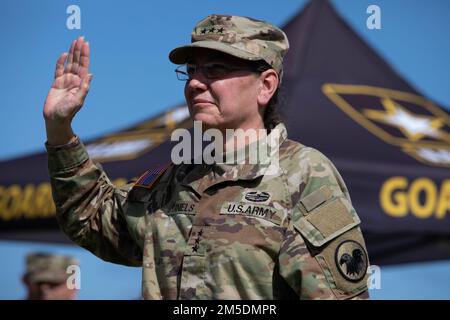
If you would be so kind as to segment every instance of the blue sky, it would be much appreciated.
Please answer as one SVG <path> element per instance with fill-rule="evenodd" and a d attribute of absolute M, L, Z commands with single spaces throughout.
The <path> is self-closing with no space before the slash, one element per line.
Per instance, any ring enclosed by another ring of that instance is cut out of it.
<path fill-rule="evenodd" d="M 84 34 L 91 44 L 91 69 L 94 76 L 90 92 L 85 105 L 74 121 L 74 129 L 84 140 L 122 128 L 148 117 L 162 110 L 184 101 L 182 83 L 176 80 L 172 65 L 166 57 L 172 48 L 189 41 L 189 35 L 194 23 L 210 13 L 226 13 L 252 16 L 282 25 L 306 4 L 306 0 L 270 0 L 222 1 L 200 0 L 145 1 L 141 0 L 120 1 L 8 0 L 1 0 L 0 5 L 0 32 L 3 45 L 0 54 L 0 160 L 42 150 L 45 137 L 42 106 L 52 80 L 55 61 L 61 52 L 66 51 L 72 39 Z M 450 42 L 449 38 L 450 22 L 450 2 L 443 0 L 383 0 L 339 0 L 332 2 L 352 27 L 424 95 L 446 107 L 450 107 Z M 73 3 L 81 8 L 81 30 L 68 30 L 66 26 L 66 8 Z M 382 30 L 369 30 L 366 26 L 368 4 L 377 4 L 381 9 Z"/>
<path fill-rule="evenodd" d="M 96 1 L 34 0 L 0 0 L 0 33 L 2 41 L 0 56 L 0 161 L 42 150 L 45 139 L 42 105 L 53 78 L 54 65 L 59 54 L 67 50 L 71 40 L 83 34 L 91 44 L 91 71 L 94 75 L 90 92 L 85 105 L 74 122 L 74 131 L 84 139 L 90 138 L 128 126 L 183 101 L 183 84 L 175 79 L 174 66 L 167 59 L 168 52 L 173 48 L 190 40 L 189 34 L 196 21 L 211 13 L 219 13 L 245 15 L 269 21 L 281 26 L 306 4 L 306 0 L 234 0 L 222 1 L 204 0 L 140 1 L 136 0 Z M 404 77 L 426 97 L 446 107 L 450 107 L 450 2 L 446 0 L 334 0 L 333 4 L 354 29 Z M 32 249 L 74 254 L 81 260 L 83 277 L 80 297 L 85 299 L 102 298 L 133 299 L 139 295 L 140 270 L 112 265 L 101 261 L 78 247 L 0 241 L 0 259 L 3 263 L 3 271 L 0 275 L 0 299 L 10 298 L 19 299 L 25 295 L 20 279 L 25 254 Z M 450 262 L 435 262 L 382 268 L 382 289 L 372 291 L 374 298 L 450 298 Z M 369 30 L 366 26 L 366 9 L 371 3 L 381 7 L 382 30 Z M 66 25 L 66 7 L 74 4 L 81 8 L 81 30 L 67 30 Z"/>

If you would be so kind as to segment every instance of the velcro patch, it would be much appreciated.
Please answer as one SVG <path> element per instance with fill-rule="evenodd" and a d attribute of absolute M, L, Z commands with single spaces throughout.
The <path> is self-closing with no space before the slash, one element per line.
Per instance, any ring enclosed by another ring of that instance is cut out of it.
<path fill-rule="evenodd" d="M 169 166 L 171 164 L 166 164 L 164 165 L 159 165 L 151 169 L 147 170 L 144 174 L 140 176 L 138 180 L 135 182 L 134 187 L 141 187 L 150 189 L 153 185 L 158 179 L 158 178 L 162 176 Z"/>
<path fill-rule="evenodd" d="M 339 271 L 344 278 L 352 282 L 357 282 L 361 280 L 366 274 L 368 267 L 368 261 L 367 254 L 365 250 L 361 244 L 356 241 L 352 240 L 345 240 L 340 243 L 336 249 L 335 254 L 335 259 L 336 265 Z"/>
<path fill-rule="evenodd" d="M 312 211 L 315 208 L 321 204 L 327 201 L 332 196 L 332 192 L 330 188 L 327 186 L 323 186 L 301 199 L 300 201 L 308 212 Z"/>
<path fill-rule="evenodd" d="M 268 202 L 271 196 L 270 193 L 263 191 L 250 191 L 245 194 L 245 200 L 252 202 L 262 203 L 264 202 Z"/>
<path fill-rule="evenodd" d="M 315 257 L 318 262 L 321 266 L 333 292 L 334 292 L 338 299 L 345 299 L 350 298 L 359 294 L 367 289 L 368 272 L 367 272 L 369 264 L 367 252 L 362 234 L 359 228 L 354 228 L 345 232 L 333 240 L 319 253 Z"/>
<path fill-rule="evenodd" d="M 334 233 L 354 223 L 354 220 L 352 216 L 344 205 L 342 201 L 338 200 L 328 203 L 330 204 L 325 205 L 316 211 L 312 214 L 308 215 L 306 218 L 322 235 L 325 238 L 330 237 Z"/>
<path fill-rule="evenodd" d="M 240 202 L 226 202 L 221 206 L 220 214 L 231 215 L 243 215 L 252 216 L 264 219 L 276 224 L 279 225 L 281 224 L 281 217 L 277 213 L 277 209 L 266 205 L 255 204 Z"/>
<path fill-rule="evenodd" d="M 294 227 L 315 247 L 320 247 L 346 231 L 360 224 L 359 216 L 352 214 L 353 209 L 347 199 L 339 197 L 316 208 L 307 215 L 302 217 L 294 222 Z"/>
<path fill-rule="evenodd" d="M 171 205 L 167 213 L 168 215 L 181 214 L 195 215 L 196 213 L 196 205 L 194 202 L 182 201 L 177 201 Z"/>

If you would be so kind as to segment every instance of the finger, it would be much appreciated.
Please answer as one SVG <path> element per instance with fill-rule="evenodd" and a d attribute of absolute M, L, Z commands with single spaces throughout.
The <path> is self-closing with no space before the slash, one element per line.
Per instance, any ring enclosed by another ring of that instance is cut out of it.
<path fill-rule="evenodd" d="M 63 75 L 64 71 L 64 64 L 66 59 L 68 55 L 69 54 L 65 52 L 61 54 L 57 61 L 55 71 L 55 79 Z"/>
<path fill-rule="evenodd" d="M 89 42 L 85 42 L 82 47 L 81 52 L 79 67 L 78 74 L 81 78 L 85 77 L 88 73 L 88 71 L 90 60 L 90 51 Z"/>
<path fill-rule="evenodd" d="M 77 40 L 74 40 L 71 45 L 68 56 L 66 66 L 64 72 L 66 73 L 71 72 L 72 65 L 73 59 L 73 55 L 75 47 L 76 41 Z"/>
<path fill-rule="evenodd" d="M 83 37 L 79 37 L 77 41 L 75 47 L 73 57 L 72 72 L 76 74 L 77 72 L 78 74 L 79 61 L 80 63 L 81 49 L 82 47 L 84 42 L 84 38 Z"/>
<path fill-rule="evenodd" d="M 89 90 L 91 79 L 92 81 L 93 75 L 91 74 L 87 74 L 86 76 L 82 78 L 81 83 L 79 87 L 79 89 L 75 95 L 78 102 L 79 100 L 81 104 L 83 104 L 87 94 Z"/>

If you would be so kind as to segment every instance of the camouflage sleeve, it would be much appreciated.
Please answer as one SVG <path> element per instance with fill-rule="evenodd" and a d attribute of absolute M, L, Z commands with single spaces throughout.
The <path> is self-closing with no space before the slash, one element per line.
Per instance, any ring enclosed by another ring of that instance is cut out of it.
<path fill-rule="evenodd" d="M 125 216 L 123 207 L 130 185 L 120 188 L 115 188 L 106 175 L 104 171 L 97 167 L 89 157 L 85 148 L 77 137 L 76 140 L 66 145 L 55 147 L 46 145 L 48 156 L 48 161 L 53 197 L 57 211 L 57 219 L 61 228 L 74 242 L 90 251 L 102 259 L 115 263 L 133 266 L 142 266 L 142 245 L 138 230 L 138 225 L 143 223 L 143 216 Z"/>
<path fill-rule="evenodd" d="M 322 154 L 313 148 L 304 148 L 299 154 L 299 165 L 297 169 L 300 173 L 300 195 L 294 205 L 290 225 L 286 233 L 279 255 L 280 273 L 285 280 L 301 299 L 368 299 L 367 280 L 368 259 L 367 252 L 359 225 L 360 221 L 357 214 L 352 205 L 348 191 L 342 178 L 333 164 Z"/>

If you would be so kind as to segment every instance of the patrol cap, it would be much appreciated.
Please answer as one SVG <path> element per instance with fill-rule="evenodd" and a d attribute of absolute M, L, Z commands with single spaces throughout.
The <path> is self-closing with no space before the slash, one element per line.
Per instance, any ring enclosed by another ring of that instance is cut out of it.
<path fill-rule="evenodd" d="M 32 253 L 26 256 L 26 273 L 25 275 L 28 281 L 33 282 L 53 282 L 57 283 L 66 281 L 69 275 L 66 271 L 70 265 L 78 265 L 78 262 L 75 258 L 68 256 L 55 255 L 46 253 Z"/>
<path fill-rule="evenodd" d="M 226 15 L 212 14 L 197 23 L 191 34 L 191 44 L 185 45 L 174 49 L 170 52 L 169 57 L 170 61 L 176 64 L 183 64 L 187 62 L 193 48 L 206 48 L 216 50 L 243 59 L 252 61 L 263 60 L 266 62 L 281 75 L 283 58 L 289 47 L 288 39 L 285 33 L 277 27 L 267 22 L 246 17 Z"/>

